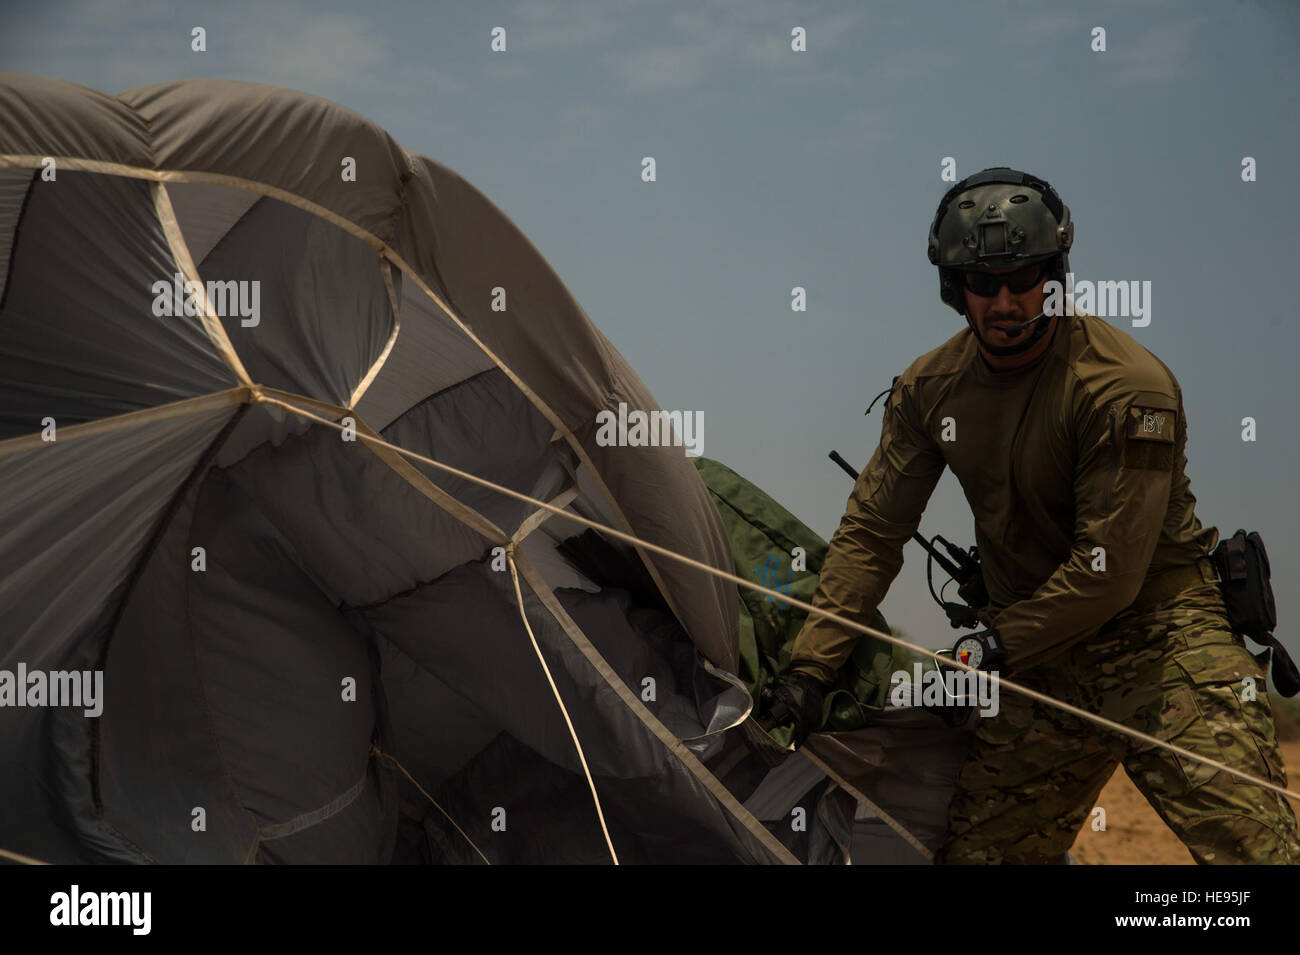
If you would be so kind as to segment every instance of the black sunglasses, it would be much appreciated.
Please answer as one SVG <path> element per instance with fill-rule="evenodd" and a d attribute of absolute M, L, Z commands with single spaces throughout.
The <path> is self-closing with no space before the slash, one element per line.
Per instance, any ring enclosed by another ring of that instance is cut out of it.
<path fill-rule="evenodd" d="M 1043 272 L 1041 264 L 1028 265 L 1009 273 L 999 275 L 986 272 L 970 271 L 963 272 L 965 287 L 978 297 L 994 297 L 1005 283 L 1013 294 L 1021 294 L 1035 287 L 1042 278 Z"/>

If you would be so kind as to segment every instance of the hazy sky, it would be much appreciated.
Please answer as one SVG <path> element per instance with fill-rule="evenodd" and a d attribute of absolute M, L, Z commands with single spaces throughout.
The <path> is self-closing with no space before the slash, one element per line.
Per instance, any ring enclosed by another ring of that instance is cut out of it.
<path fill-rule="evenodd" d="M 665 408 L 703 412 L 703 451 L 756 482 L 826 538 L 836 529 L 851 483 L 825 456 L 832 447 L 861 467 L 879 439 L 879 407 L 864 419 L 867 402 L 914 359 L 959 331 L 963 320 L 941 303 L 925 233 L 943 191 L 941 160 L 954 157 L 958 177 L 1004 163 L 1052 181 L 1077 221 L 1072 266 L 1079 279 L 1151 281 L 1152 323 L 1144 329 L 1115 318 L 1180 378 L 1189 422 L 1189 473 L 1203 523 L 1262 530 L 1269 547 L 1284 642 L 1300 655 L 1300 517 L 1296 288 L 1300 209 L 1297 54 L 1300 50 L 1300 5 L 1287 0 L 1059 2 L 808 3 L 781 0 L 284 3 L 82 2 L 0 3 L 0 68 L 58 77 L 110 92 L 190 76 L 228 77 L 296 88 L 334 100 L 376 121 L 406 147 L 444 161 L 484 191 L 523 229 Z M 925 589 L 923 552 L 909 544 L 907 563 L 881 608 L 890 621 L 935 647 L 953 636 Z M 944 475 L 921 529 L 973 544 L 972 519 L 955 478 Z M 640 181 L 641 157 L 656 157 L 658 182 Z M 791 287 L 807 288 L 808 311 L 791 312 Z M 507 29 L 507 53 L 490 52 L 490 30 Z M 192 27 L 207 29 L 207 53 L 190 51 Z M 807 29 L 807 53 L 790 51 L 793 27 Z M 1242 417 L 1257 419 L 1258 441 L 1242 442 Z M 1241 161 L 1255 157 L 1258 181 L 1242 182 Z M 1106 51 L 1091 51 L 1096 26 L 1105 27 Z"/>

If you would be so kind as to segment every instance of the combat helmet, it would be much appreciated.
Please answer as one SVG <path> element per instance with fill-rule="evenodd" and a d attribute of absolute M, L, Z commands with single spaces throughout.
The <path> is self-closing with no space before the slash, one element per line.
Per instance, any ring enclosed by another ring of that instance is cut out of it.
<path fill-rule="evenodd" d="M 929 232 L 928 260 L 939 268 L 941 299 L 960 314 L 965 315 L 962 271 L 988 271 L 1016 268 L 1035 263 L 1048 263 L 1048 277 L 1064 283 L 1069 268 L 1068 253 L 1073 241 L 1073 223 L 1069 210 L 1049 183 L 1032 175 L 1005 167 L 990 167 L 962 180 L 949 189 L 940 203 Z M 1013 354 L 1026 350 L 1045 332 L 1048 323 L 1044 318 L 1025 341 L 1005 347 L 984 346 L 994 353 Z"/>

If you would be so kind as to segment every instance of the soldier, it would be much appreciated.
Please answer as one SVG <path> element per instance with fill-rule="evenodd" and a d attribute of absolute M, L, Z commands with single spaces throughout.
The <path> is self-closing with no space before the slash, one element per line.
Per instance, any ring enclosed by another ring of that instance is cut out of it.
<path fill-rule="evenodd" d="M 1199 523 L 1185 470 L 1186 424 L 1180 386 L 1167 367 L 1126 333 L 1091 315 L 1044 313 L 1050 279 L 1064 284 L 1074 227 L 1068 210 L 1049 183 L 1001 166 L 983 171 L 952 187 L 939 206 L 929 234 L 929 260 L 939 268 L 942 300 L 965 317 L 968 327 L 912 364 L 896 381 L 886 405 L 879 447 L 859 477 L 824 562 L 813 605 L 852 619 L 868 621 L 901 567 L 904 549 L 945 466 L 952 467 L 971 506 L 989 599 L 972 662 L 1052 696 L 1278 785 L 1286 782 L 1265 686 L 1264 653 L 1254 656 L 1231 630 L 1210 553 L 1218 539 L 1217 529 Z M 1284 797 L 1220 770 L 1124 736 L 1007 690 L 996 716 L 980 719 L 974 744 L 957 782 L 940 863 L 1060 863 L 1118 763 L 1200 863 L 1300 863 L 1295 814 Z M 796 640 L 790 667 L 773 693 L 794 715 L 796 746 L 821 724 L 823 693 L 851 652 L 859 634 L 811 615 Z"/>

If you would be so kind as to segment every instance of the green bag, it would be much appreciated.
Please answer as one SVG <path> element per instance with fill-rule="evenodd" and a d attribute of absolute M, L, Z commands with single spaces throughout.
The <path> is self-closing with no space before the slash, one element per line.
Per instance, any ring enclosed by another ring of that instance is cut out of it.
<path fill-rule="evenodd" d="M 713 499 L 730 539 L 737 575 L 811 604 L 828 544 L 763 491 L 718 461 L 696 456 L 694 462 Z M 882 710 L 888 700 L 891 674 L 899 669 L 911 674 L 913 662 L 921 661 L 928 670 L 934 662 L 886 641 L 863 635 L 825 699 L 822 730 L 851 730 L 865 727 L 871 714 Z M 740 587 L 739 675 L 756 701 L 789 664 L 793 645 L 807 615 L 804 610 L 764 594 Z M 886 633 L 893 633 L 878 609 L 867 625 Z M 783 744 L 788 744 L 789 728 L 771 733 Z M 795 559 L 795 548 L 803 548 L 802 562 Z"/>

